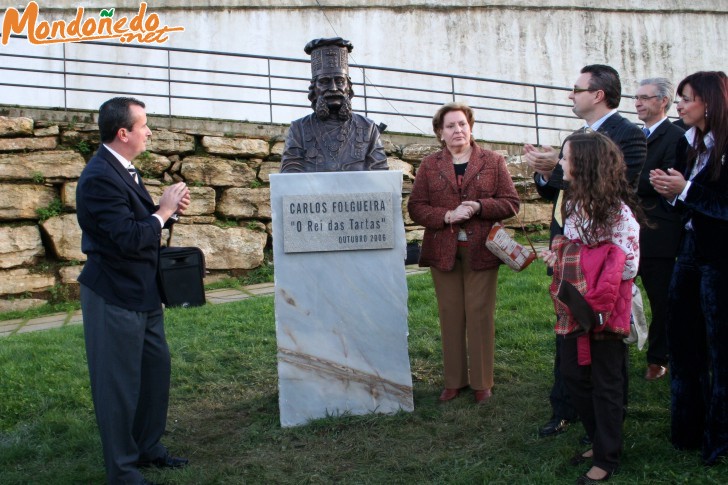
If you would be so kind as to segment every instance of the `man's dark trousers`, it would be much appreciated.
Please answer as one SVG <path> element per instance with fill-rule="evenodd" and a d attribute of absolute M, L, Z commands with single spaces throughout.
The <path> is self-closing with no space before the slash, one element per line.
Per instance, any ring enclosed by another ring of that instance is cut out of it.
<path fill-rule="evenodd" d="M 81 302 L 84 315 L 84 330 L 92 394 L 102 445 L 108 480 L 112 483 L 142 483 L 143 477 L 137 468 L 137 456 L 140 461 L 149 461 L 166 456 L 167 451 L 160 441 L 165 428 L 168 408 L 171 366 L 170 355 L 164 332 L 162 308 L 146 312 L 131 311 L 108 303 L 100 296 L 87 286 L 81 284 Z"/>

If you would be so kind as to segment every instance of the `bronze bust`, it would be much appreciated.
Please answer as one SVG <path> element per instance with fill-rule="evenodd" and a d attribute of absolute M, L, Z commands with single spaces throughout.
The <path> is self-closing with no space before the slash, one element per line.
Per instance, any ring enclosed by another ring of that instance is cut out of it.
<path fill-rule="evenodd" d="M 349 41 L 337 37 L 311 40 L 305 47 L 305 52 L 311 55 L 312 78 L 308 97 L 315 112 L 292 122 L 287 138 L 281 164 L 281 173 L 381 170 L 387 170 L 387 159 L 380 138 L 379 130 L 372 120 L 352 112 L 351 99 L 354 95 L 351 79 L 348 74 L 348 54 L 354 48 Z"/>

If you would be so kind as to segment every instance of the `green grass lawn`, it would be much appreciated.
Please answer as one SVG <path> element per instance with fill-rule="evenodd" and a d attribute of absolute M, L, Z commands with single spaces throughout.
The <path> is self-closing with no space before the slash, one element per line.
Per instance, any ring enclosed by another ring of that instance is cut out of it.
<path fill-rule="evenodd" d="M 297 428 L 280 429 L 278 412 L 275 327 L 272 297 L 260 297 L 239 302 L 191 309 L 170 309 L 167 313 L 167 333 L 173 361 L 173 380 L 167 434 L 164 440 L 173 453 L 190 458 L 190 466 L 182 470 L 146 472 L 148 480 L 172 484 L 309 483 L 426 483 L 551 484 L 572 483 L 587 467 L 572 467 L 565 463 L 580 447 L 577 441 L 585 434 L 578 423 L 559 437 L 538 439 L 537 428 L 549 418 L 548 393 L 552 379 L 553 349 L 553 314 L 543 266 L 539 261 L 520 274 L 501 268 L 496 319 L 496 360 L 494 398 L 485 406 L 475 407 L 469 394 L 442 405 L 436 401 L 442 386 L 440 341 L 435 300 L 429 274 L 409 277 L 409 348 L 414 386 L 415 412 L 322 419 Z M 29 484 L 104 483 L 104 473 L 100 445 L 91 402 L 81 326 L 10 336 L 0 340 L 0 484 Z M 625 448 L 621 469 L 609 483 L 624 484 L 727 483 L 728 469 L 725 462 L 709 469 L 702 466 L 698 452 L 675 452 L 669 442 L 669 380 L 644 382 L 645 356 L 632 347 L 630 374 L 630 405 L 625 427 Z"/>

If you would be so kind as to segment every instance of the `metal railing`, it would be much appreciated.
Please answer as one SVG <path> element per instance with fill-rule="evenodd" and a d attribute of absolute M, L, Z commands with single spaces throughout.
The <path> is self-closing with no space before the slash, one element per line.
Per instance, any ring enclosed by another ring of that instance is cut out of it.
<path fill-rule="evenodd" d="M 301 59 L 141 45 L 95 42 L 38 47 L 28 45 L 23 36 L 12 35 L 10 44 L 0 49 L 0 104 L 15 104 L 70 109 L 95 109 L 111 95 L 129 95 L 144 98 L 149 113 L 159 115 L 224 119 L 287 124 L 292 120 L 311 112 L 307 97 L 310 80 L 310 60 Z M 578 126 L 567 98 L 570 88 L 486 78 L 365 65 L 351 64 L 350 71 L 356 96 L 353 100 L 355 111 L 387 125 L 390 131 L 431 135 L 431 117 L 438 107 L 449 101 L 467 102 L 476 112 L 475 136 L 480 139 L 504 142 L 559 144 L 563 136 Z"/>

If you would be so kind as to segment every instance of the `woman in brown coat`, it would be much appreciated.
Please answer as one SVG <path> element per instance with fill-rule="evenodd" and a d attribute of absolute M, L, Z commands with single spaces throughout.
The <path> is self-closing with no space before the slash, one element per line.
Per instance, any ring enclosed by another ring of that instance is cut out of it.
<path fill-rule="evenodd" d="M 494 349 L 494 317 L 497 277 L 500 260 L 484 246 L 493 223 L 511 217 L 519 207 L 519 199 L 502 155 L 478 147 L 470 134 L 475 120 L 472 109 L 461 103 L 449 103 L 440 108 L 433 118 L 433 129 L 444 149 L 424 158 L 418 170 L 408 207 L 411 218 L 425 228 L 425 232 L 419 266 L 430 267 L 438 303 L 443 350 L 445 388 L 439 399 L 444 402 L 453 399 L 467 386 L 474 390 L 476 403 L 485 403 L 492 396 Z"/>

